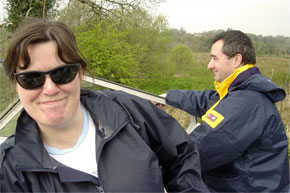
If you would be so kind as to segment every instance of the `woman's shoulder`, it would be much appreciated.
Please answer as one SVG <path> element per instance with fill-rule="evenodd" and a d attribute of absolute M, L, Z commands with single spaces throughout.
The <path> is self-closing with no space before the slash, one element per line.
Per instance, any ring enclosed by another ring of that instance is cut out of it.
<path fill-rule="evenodd" d="M 0 168 L 2 165 L 2 163 L 5 158 L 6 157 L 8 152 L 14 147 L 15 135 L 12 135 L 6 139 L 0 146 Z"/>
<path fill-rule="evenodd" d="M 12 148 L 14 145 L 15 135 L 14 134 L 12 135 L 5 140 L 0 146 L 0 148 L 1 152 L 6 150 L 7 149 Z"/>

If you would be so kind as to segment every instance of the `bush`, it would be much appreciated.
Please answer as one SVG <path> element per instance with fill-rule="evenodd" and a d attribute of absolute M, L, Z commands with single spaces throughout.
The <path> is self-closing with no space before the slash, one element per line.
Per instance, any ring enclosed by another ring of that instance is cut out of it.
<path fill-rule="evenodd" d="M 183 44 L 178 44 L 172 49 L 169 56 L 172 68 L 176 71 L 175 74 L 182 74 L 180 75 L 188 74 L 189 71 L 192 70 L 193 66 L 193 53 L 191 49 Z"/>

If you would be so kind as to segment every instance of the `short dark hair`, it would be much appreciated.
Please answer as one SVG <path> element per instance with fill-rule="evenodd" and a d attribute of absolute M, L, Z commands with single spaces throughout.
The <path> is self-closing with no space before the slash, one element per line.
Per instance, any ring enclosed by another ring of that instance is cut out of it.
<path fill-rule="evenodd" d="M 63 62 L 68 63 L 80 63 L 83 69 L 85 69 L 87 65 L 86 61 L 79 50 L 77 46 L 76 39 L 72 31 L 63 23 L 55 21 L 50 21 L 46 19 L 30 18 L 25 18 L 20 25 L 13 34 L 10 43 L 6 56 L 3 62 L 3 65 L 5 69 L 5 73 L 9 76 L 12 81 L 14 73 L 20 61 L 25 65 L 20 69 L 26 69 L 30 63 L 30 57 L 28 53 L 27 49 L 29 45 L 34 44 L 51 41 L 55 41 L 57 45 L 58 55 Z"/>
<path fill-rule="evenodd" d="M 244 33 L 238 30 L 227 30 L 229 31 L 222 32 L 218 34 L 212 39 L 211 44 L 212 45 L 216 42 L 220 40 L 222 40 L 224 43 L 222 48 L 222 52 L 229 57 L 233 57 L 237 54 L 241 54 L 242 56 L 242 63 L 245 64 L 254 64 L 256 63 L 256 59 L 255 50 L 252 42 L 250 38 Z"/>

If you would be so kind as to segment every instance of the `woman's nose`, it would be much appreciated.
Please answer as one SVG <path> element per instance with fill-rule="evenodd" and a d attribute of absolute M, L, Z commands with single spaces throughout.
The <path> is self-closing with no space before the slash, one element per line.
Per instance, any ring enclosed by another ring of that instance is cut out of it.
<path fill-rule="evenodd" d="M 59 91 L 59 88 L 58 87 L 53 81 L 49 75 L 46 75 L 45 78 L 45 82 L 43 86 L 43 93 L 49 95 L 53 95 Z"/>

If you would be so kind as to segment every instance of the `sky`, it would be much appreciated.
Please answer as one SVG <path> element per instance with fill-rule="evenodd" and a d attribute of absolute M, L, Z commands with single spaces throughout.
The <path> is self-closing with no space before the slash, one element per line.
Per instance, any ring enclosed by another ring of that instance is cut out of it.
<path fill-rule="evenodd" d="M 167 2 L 160 4 L 159 9 L 156 11 L 166 17 L 171 28 L 181 29 L 182 28 L 191 33 L 199 33 L 205 31 L 223 29 L 225 30 L 229 28 L 244 31 L 242 32 L 266 36 L 270 35 L 274 36 L 281 35 L 290 37 L 290 0 L 167 0 Z"/>
<path fill-rule="evenodd" d="M 290 0 L 168 0 L 165 2 L 160 4 L 158 9 L 154 11 L 156 14 L 160 14 L 166 17 L 171 28 L 181 29 L 182 28 L 191 33 L 198 33 L 211 30 L 225 29 L 224 30 L 229 28 L 244 31 L 242 32 L 266 36 L 270 35 L 274 36 L 281 35 L 290 37 Z M 0 0 L 0 22 L 3 22 L 4 12 L 3 5 L 6 0 Z"/>

